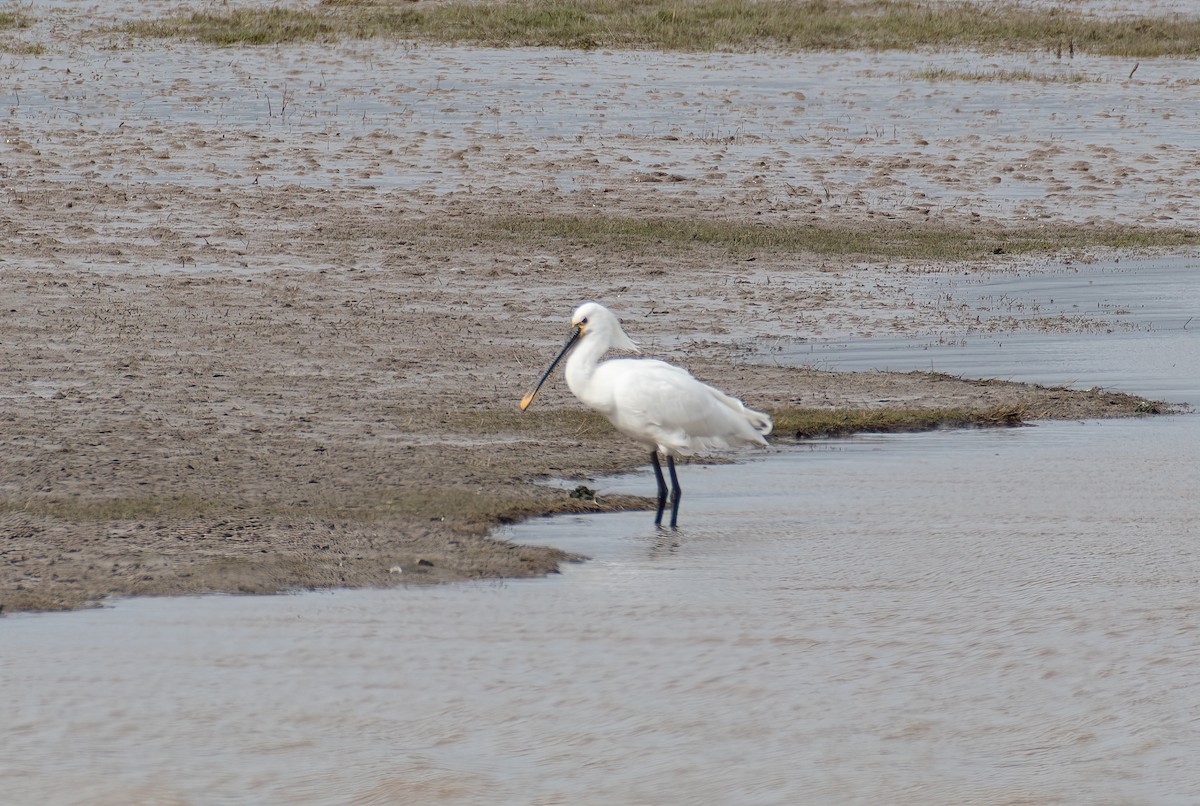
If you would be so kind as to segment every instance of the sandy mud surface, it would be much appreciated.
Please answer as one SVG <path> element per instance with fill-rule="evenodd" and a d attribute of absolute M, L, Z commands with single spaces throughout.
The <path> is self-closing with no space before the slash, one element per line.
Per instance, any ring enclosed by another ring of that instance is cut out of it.
<path fill-rule="evenodd" d="M 73 606 L 102 594 L 230 590 L 265 591 L 301 585 L 388 584 L 400 577 L 435 580 L 477 575 L 544 573 L 561 558 L 550 550 L 517 548 L 484 538 L 493 513 L 507 501 L 518 512 L 593 506 L 528 484 L 539 475 L 585 474 L 631 466 L 645 457 L 577 410 L 562 382 L 548 389 L 528 415 L 516 414 L 516 402 L 554 352 L 585 274 L 589 295 L 612 301 L 644 345 L 760 405 L 1025 406 L 1032 416 L 1092 416 L 1131 411 L 1136 401 L 1105 393 L 1067 392 L 922 375 L 840 374 L 745 363 L 736 346 L 744 340 L 795 332 L 798 323 L 853 308 L 855 302 L 904 307 L 906 298 L 873 279 L 868 292 L 848 282 L 828 304 L 798 293 L 794 286 L 827 281 L 817 266 L 742 269 L 691 257 L 613 255 L 545 245 L 535 257 L 419 236 L 400 245 L 391 234 L 426 208 L 380 210 L 352 192 L 198 193 L 181 187 L 99 188 L 43 187 L 18 197 L 19 223 L 8 217 L 10 251 L 2 277 L 0 395 L 3 423 L 1 598 L 8 609 Z M 230 209 L 246 241 L 223 228 L 206 240 L 159 223 L 156 232 L 109 241 L 97 233 L 155 210 L 201 211 Z M 322 233 L 331 220 L 359 233 L 339 240 Z M 230 269 L 199 271 L 187 254 Z M 239 268 L 291 260 L 300 268 Z M 455 214 L 472 215 L 471 206 L 448 205 Z"/>
<path fill-rule="evenodd" d="M 850 60 L 826 88 L 798 88 L 774 105 L 744 89 L 743 61 L 681 56 L 678 69 L 706 71 L 721 91 L 699 105 L 700 123 L 654 116 L 684 107 L 647 96 L 639 59 L 670 75 L 663 57 L 605 55 L 576 69 L 591 75 L 567 92 L 498 72 L 461 72 L 474 61 L 525 59 L 549 77 L 577 56 L 365 45 L 219 50 L 96 33 L 95 10 L 48 8 L 26 37 L 45 36 L 47 54 L 4 57 L 0 68 L 13 91 L 1 98 L 0 301 L 0 604 L 6 610 L 73 608 L 109 595 L 282 589 L 547 573 L 564 557 L 553 549 L 517 547 L 486 538 L 495 521 L 540 512 L 637 506 L 637 499 L 581 501 L 531 483 L 544 476 L 585 476 L 638 465 L 645 457 L 579 408 L 560 381 L 524 417 L 515 404 L 554 353 L 573 305 L 592 297 L 616 308 L 647 353 L 673 360 L 758 406 L 1021 407 L 1029 417 L 1088 417 L 1135 413 L 1134 397 L 917 374 L 838 374 L 750 361 L 748 345 L 829 335 L 924 332 L 970 315 L 913 294 L 913 282 L 938 273 L 989 270 L 992 264 L 893 263 L 761 253 L 735 259 L 718 247 L 663 248 L 504 234 L 486 223 L 498 216 L 620 215 L 755 221 L 825 220 L 871 227 L 879 217 L 960 220 L 1115 221 L 1154 193 L 1164 204 L 1137 214 L 1146 225 L 1194 220 L 1194 194 L 1182 192 L 1200 167 L 1176 141 L 1135 151 L 1125 130 L 1176 85 L 1147 67 L 1114 128 L 1076 142 L 1057 138 L 1036 165 L 1003 172 L 991 135 L 992 125 L 967 126 L 940 144 L 882 113 L 872 135 L 845 110 L 788 127 L 810 92 L 825 99 L 881 67 Z M 994 131 L 1008 149 L 1035 150 L 1038 132 Z M 1035 187 L 1018 198 L 994 190 L 993 171 Z M 924 161 L 895 163 L 919 136 Z M 871 117 L 900 101 L 879 98 Z M 1086 176 L 1055 192 L 1051 182 Z M 1072 192 L 1073 206 L 1048 197 Z"/>

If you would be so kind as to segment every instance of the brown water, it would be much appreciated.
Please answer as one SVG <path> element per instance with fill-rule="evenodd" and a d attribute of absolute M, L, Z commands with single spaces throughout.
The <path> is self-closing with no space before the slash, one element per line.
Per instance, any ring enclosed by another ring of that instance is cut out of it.
<path fill-rule="evenodd" d="M 98 611 L 0 620 L 1 791 L 13 803 L 621 803 L 1192 804 L 1200 793 L 1200 663 L 1200 419 L 1194 415 L 1131 421 L 1049 423 L 1015 430 L 862 437 L 782 450 L 740 465 L 683 467 L 683 529 L 656 533 L 646 513 L 539 520 L 504 533 L 513 540 L 546 542 L 595 557 L 547 580 L 255 598 L 216 597 L 129 601 Z M 1115 350 L 1108 371 L 1145 379 L 1148 367 L 1166 367 L 1154 382 L 1199 399 L 1196 331 L 1187 328 L 1177 340 L 1142 340 L 1143 353 Z M 642 474 L 596 482 L 602 491 L 647 491 L 650 477 Z M 1057 342 L 1058 352 L 1088 354 L 1103 336 L 1079 333 Z M 1147 360 L 1170 348 L 1175 362 Z"/>

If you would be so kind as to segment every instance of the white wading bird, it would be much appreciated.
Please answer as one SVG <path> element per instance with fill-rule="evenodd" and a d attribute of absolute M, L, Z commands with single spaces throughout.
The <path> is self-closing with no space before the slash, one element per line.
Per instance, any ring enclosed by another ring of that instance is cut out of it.
<path fill-rule="evenodd" d="M 681 495 L 673 458 L 687 456 L 703 451 L 729 449 L 744 445 L 767 446 L 764 436 L 772 431 L 773 423 L 767 414 L 746 408 L 741 401 L 699 381 L 685 370 L 654 359 L 617 359 L 597 363 L 611 347 L 638 352 L 636 344 L 625 334 L 616 315 L 596 302 L 586 302 L 574 311 L 570 338 L 534 388 L 519 404 L 524 412 L 563 357 L 572 350 L 564 371 L 569 388 L 580 401 L 607 417 L 618 430 L 649 448 L 658 486 L 658 507 L 655 523 L 660 526 L 667 497 L 667 489 L 658 456 L 665 455 L 670 473 L 672 509 L 670 526 L 675 528 Z"/>

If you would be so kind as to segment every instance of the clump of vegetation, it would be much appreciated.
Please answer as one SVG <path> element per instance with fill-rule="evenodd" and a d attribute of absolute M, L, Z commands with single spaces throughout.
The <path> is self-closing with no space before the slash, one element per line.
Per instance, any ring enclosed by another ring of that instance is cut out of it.
<path fill-rule="evenodd" d="M 219 45 L 247 44 L 251 45 L 274 44 L 332 38 L 337 33 L 342 33 L 336 19 L 322 13 L 278 7 L 253 9 L 240 9 L 224 12 L 194 12 L 188 15 L 133 22 L 126 27 L 128 31 L 145 36 L 194 38 L 207 43 Z"/>
<path fill-rule="evenodd" d="M 870 409 L 834 409 L 794 408 L 772 411 L 776 435 L 803 438 L 842 436 L 858 433 L 894 433 L 917 432 L 953 428 L 992 427 L 1010 427 L 1023 425 L 1028 412 L 1021 406 L 1001 406 L 983 410 L 952 408 L 916 409 L 896 408 Z"/>
<path fill-rule="evenodd" d="M 906 408 L 902 407 L 854 408 L 777 407 L 769 411 L 775 423 L 773 437 L 805 439 L 819 437 L 844 436 L 860 433 L 904 433 L 956 428 L 1010 427 L 1022 425 L 1035 416 L 1025 404 L 1010 404 L 981 409 L 951 408 Z M 475 434 L 520 433 L 529 436 L 569 433 L 583 440 L 604 440 L 613 428 L 598 414 L 573 408 L 543 408 L 536 417 L 495 410 L 466 412 L 443 419 L 438 426 L 457 432 L 465 430 Z M 1139 403 L 1136 413 L 1159 413 L 1159 408 Z"/>
<path fill-rule="evenodd" d="M 1200 231 L 1181 228 L 1145 228 L 1110 226 L 1055 226 L 1052 230 L 1036 226 L 983 226 L 967 228 L 933 223 L 918 226 L 902 221 L 884 221 L 868 227 L 816 222 L 800 224 L 766 224 L 694 219 L 650 219 L 591 215 L 563 216 L 499 217 L 489 223 L 498 235 L 519 240 L 560 239 L 613 248 L 682 250 L 697 245 L 722 247 L 737 255 L 762 251 L 833 255 L 860 255 L 880 258 L 969 260 L 1000 254 L 1015 254 L 1085 248 L 1174 247 L 1200 244 Z"/>
<path fill-rule="evenodd" d="M 23 28 L 28 27 L 29 23 L 28 18 L 18 13 L 10 12 L 0 12 L 0 30 L 12 28 Z"/>
<path fill-rule="evenodd" d="M 909 74 L 911 78 L 928 81 L 956 81 L 1016 83 L 1020 82 L 1076 84 L 1083 83 L 1098 83 L 1102 81 L 1101 77 L 1088 75 L 1077 71 L 1058 73 L 1036 72 L 1029 70 L 1019 70 L 1003 69 L 979 71 L 964 71 L 941 68 L 929 68 Z"/>
<path fill-rule="evenodd" d="M 0 51 L 17 55 L 38 55 L 45 52 L 45 46 L 39 43 L 30 43 L 7 38 L 0 40 Z M 28 17 L 16 12 L 0 12 L 0 30 L 29 28 L 30 22 Z"/>
<path fill-rule="evenodd" d="M 29 43 L 17 41 L 8 41 L 0 40 L 0 51 L 16 55 L 40 55 L 46 52 L 45 46 L 40 43 Z"/>
<path fill-rule="evenodd" d="M 1006 3 L 932 3 L 904 0 L 695 0 L 666 3 L 643 0 L 514 0 L 510 2 L 457 2 L 418 7 L 405 0 L 325 0 L 317 9 L 270 8 L 198 13 L 130 24 L 127 30 L 140 35 L 189 37 L 216 44 L 264 44 L 339 37 L 385 37 L 453 43 L 466 42 L 498 46 L 610 47 L 690 51 L 784 49 L 914 49 L 934 47 L 1064 51 L 1136 57 L 1200 54 L 1200 18 L 1096 17 L 1057 8 L 1039 8 Z"/>

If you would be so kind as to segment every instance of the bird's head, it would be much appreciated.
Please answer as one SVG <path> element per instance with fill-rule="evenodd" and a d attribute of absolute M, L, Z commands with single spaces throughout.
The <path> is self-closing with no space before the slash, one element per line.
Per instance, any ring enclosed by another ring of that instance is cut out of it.
<path fill-rule="evenodd" d="M 523 398 L 520 405 L 522 411 L 526 410 L 542 386 L 561 360 L 574 348 L 585 342 L 599 347 L 595 359 L 608 349 L 615 348 L 638 352 L 638 347 L 624 332 L 617 317 L 605 307 L 595 302 L 585 302 L 576 309 L 572 315 L 570 335 L 566 343 L 541 378 L 534 389 Z"/>
<path fill-rule="evenodd" d="M 572 335 L 579 339 L 586 337 L 595 342 L 603 342 L 606 349 L 611 348 L 622 349 L 638 353 L 639 348 L 624 332 L 619 320 L 611 311 L 598 303 L 588 301 L 579 306 L 572 315 Z"/>

